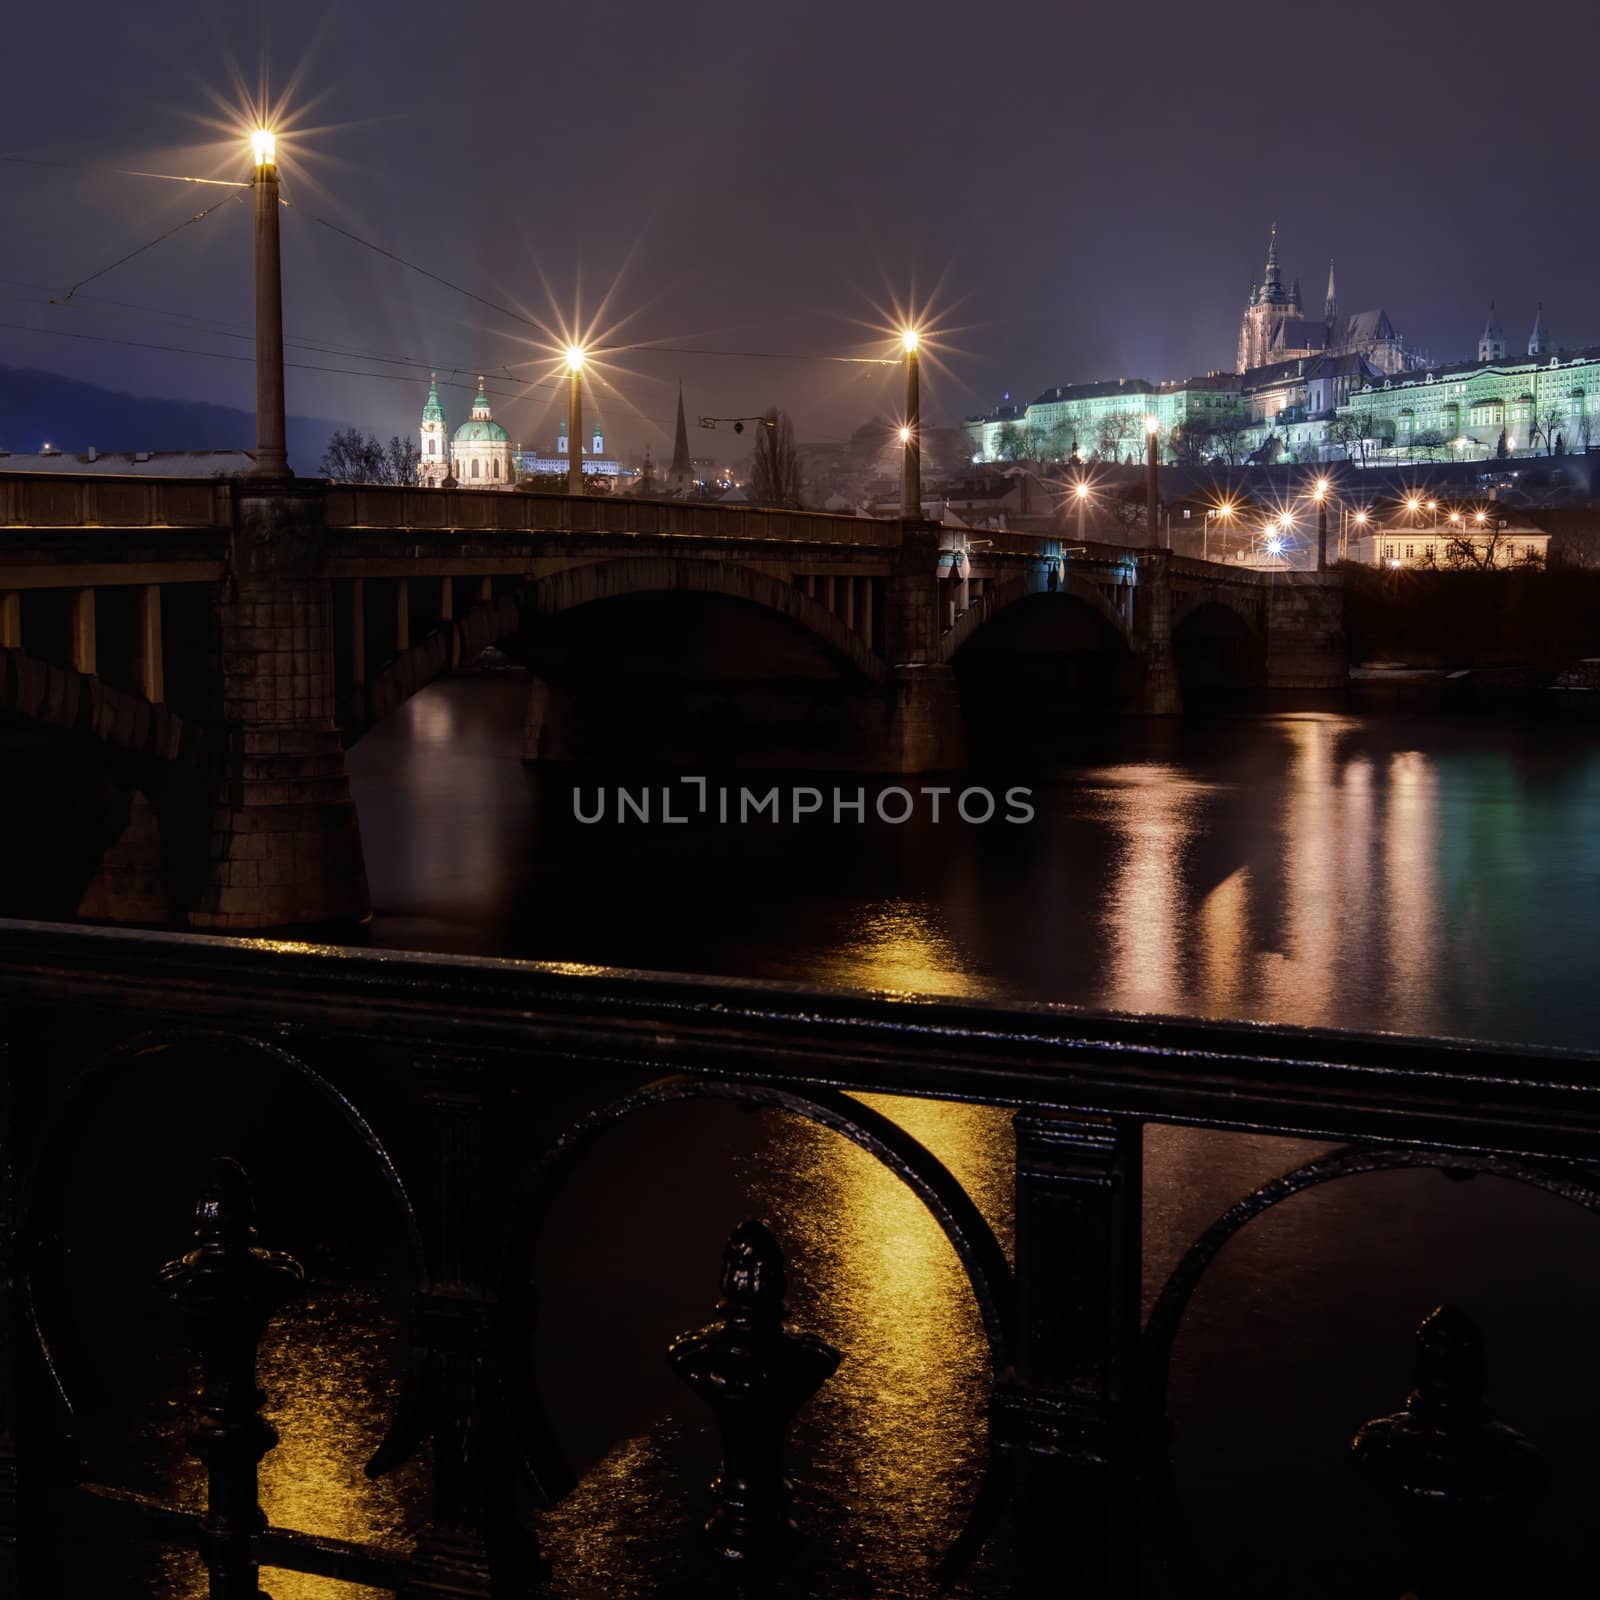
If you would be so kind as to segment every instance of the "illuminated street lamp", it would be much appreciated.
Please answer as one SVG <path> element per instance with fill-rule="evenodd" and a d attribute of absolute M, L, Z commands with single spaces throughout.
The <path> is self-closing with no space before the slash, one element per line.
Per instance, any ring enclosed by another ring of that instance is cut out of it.
<path fill-rule="evenodd" d="M 920 336 L 916 329 L 908 327 L 902 330 L 901 339 L 904 356 L 905 396 L 904 424 L 901 430 L 902 454 L 902 493 L 901 514 L 903 520 L 918 520 L 922 513 L 920 474 L 920 391 L 919 356 Z"/>
<path fill-rule="evenodd" d="M 279 190 L 273 131 L 258 128 L 250 137 L 254 164 L 255 214 L 255 300 L 256 436 L 255 461 L 250 476 L 258 479 L 281 480 L 292 476 L 286 453 L 281 266 L 279 239 Z"/>
<path fill-rule="evenodd" d="M 1358 529 L 1365 530 L 1370 521 L 1370 514 L 1364 509 L 1357 509 L 1351 516 L 1351 520 Z M 1341 560 L 1347 554 L 1343 539 L 1341 545 Z"/>
<path fill-rule="evenodd" d="M 1317 571 L 1324 571 L 1326 566 L 1327 520 L 1327 501 L 1331 486 L 1328 478 L 1322 477 L 1316 480 L 1313 490 L 1313 497 L 1317 505 L 1318 525 Z"/>
<path fill-rule="evenodd" d="M 586 357 L 585 349 L 579 344 L 569 344 L 566 353 L 566 362 L 569 378 L 568 453 L 568 491 L 570 495 L 581 495 L 585 492 L 582 464 L 582 378 Z"/>
<path fill-rule="evenodd" d="M 1149 543 L 1152 548 L 1159 546 L 1157 515 L 1158 446 L 1159 420 L 1155 415 L 1147 415 L 1143 421 L 1147 440 L 1146 482 L 1147 496 L 1147 527 Z"/>
<path fill-rule="evenodd" d="M 1203 523 L 1203 559 L 1209 559 L 1208 547 L 1209 523 L 1214 518 L 1225 524 L 1231 523 L 1236 511 L 1233 501 L 1224 500 L 1215 507 L 1206 511 Z M 1226 558 L 1226 546 L 1224 546 L 1224 558 Z"/>
<path fill-rule="evenodd" d="M 1091 494 L 1087 481 L 1080 480 L 1075 486 L 1074 493 L 1077 504 L 1077 537 L 1080 544 L 1085 538 L 1085 521 L 1086 507 Z"/>

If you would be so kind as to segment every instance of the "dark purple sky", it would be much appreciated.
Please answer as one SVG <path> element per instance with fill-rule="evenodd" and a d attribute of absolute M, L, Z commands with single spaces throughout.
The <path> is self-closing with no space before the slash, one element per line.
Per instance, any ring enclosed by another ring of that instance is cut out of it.
<path fill-rule="evenodd" d="M 242 7 L 81 3 L 13 8 L 1 152 L 37 160 L 245 177 L 246 154 L 221 128 L 263 71 L 304 132 L 284 138 L 286 317 L 290 335 L 373 354 L 536 376 L 538 334 L 333 236 L 308 216 L 337 221 L 488 297 L 550 320 L 612 291 L 609 322 L 635 312 L 620 338 L 799 356 L 883 351 L 872 327 L 913 292 L 950 330 L 925 381 L 925 409 L 941 421 L 1053 384 L 1127 374 L 1163 378 L 1231 364 L 1239 310 L 1276 219 L 1284 264 L 1318 306 L 1331 254 L 1347 311 L 1377 303 L 1439 359 L 1468 353 L 1493 295 L 1515 349 L 1540 298 L 1559 344 L 1600 343 L 1591 76 L 1600 27 L 1590 6 L 1559 0 L 1522 15 L 1501 5 L 1103 6 L 843 3 L 604 5 L 279 4 L 236 26 Z M 95 171 L 0 162 L 8 224 L 0 238 L 0 322 L 247 355 L 250 302 L 247 207 L 234 203 L 54 307 L 41 302 L 225 192 Z M 897 400 L 892 371 L 824 362 L 633 353 L 615 360 L 601 410 L 621 447 L 667 449 L 678 376 L 692 417 L 788 407 L 803 439 L 836 439 Z M 250 404 L 249 365 L 27 333 L 0 328 L 0 359 L 142 392 Z M 290 372 L 290 409 L 391 431 L 414 426 L 424 385 Z M 496 411 L 529 444 L 554 431 L 546 389 Z M 370 367 L 352 356 L 297 352 L 308 363 Z M 451 424 L 465 417 L 466 390 L 445 391 Z M 695 447 L 713 455 L 733 438 L 701 433 Z"/>

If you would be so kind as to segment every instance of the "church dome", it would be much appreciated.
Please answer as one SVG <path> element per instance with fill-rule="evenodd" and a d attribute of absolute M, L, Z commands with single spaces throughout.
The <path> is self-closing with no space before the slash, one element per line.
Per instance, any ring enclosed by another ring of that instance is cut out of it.
<path fill-rule="evenodd" d="M 486 393 L 484 376 L 480 376 L 478 390 L 473 403 L 470 420 L 457 429 L 454 438 L 457 443 L 481 442 L 500 443 L 509 443 L 509 435 L 503 427 L 493 421 L 489 402 Z"/>
<path fill-rule="evenodd" d="M 471 420 L 459 426 L 454 435 L 455 442 L 509 442 L 510 436 L 503 426 L 491 420 Z"/>

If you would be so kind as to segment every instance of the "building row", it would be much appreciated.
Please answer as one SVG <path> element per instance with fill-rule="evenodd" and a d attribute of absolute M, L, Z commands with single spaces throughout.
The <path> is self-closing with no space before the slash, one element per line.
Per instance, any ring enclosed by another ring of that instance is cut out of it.
<path fill-rule="evenodd" d="M 1163 459 L 1247 463 L 1350 461 L 1362 465 L 1543 455 L 1589 448 L 1600 411 L 1600 348 L 1558 350 L 1539 307 L 1524 353 L 1511 354 L 1492 304 L 1473 360 L 1437 366 L 1402 337 L 1382 307 L 1341 316 L 1332 265 L 1321 319 L 1305 317 L 1298 280 L 1283 283 L 1274 227 L 1261 283 L 1252 285 L 1239 332 L 1238 371 L 1158 384 L 1132 378 L 1051 388 L 1027 405 L 1006 400 L 992 412 L 965 420 L 974 461 L 1099 459 L 1124 461 L 1142 456 L 1147 419 L 1152 419 Z"/>

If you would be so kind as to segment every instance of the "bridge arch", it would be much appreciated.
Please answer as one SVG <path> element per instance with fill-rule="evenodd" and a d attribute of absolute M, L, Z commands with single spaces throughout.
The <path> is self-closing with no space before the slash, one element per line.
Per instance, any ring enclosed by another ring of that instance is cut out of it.
<path fill-rule="evenodd" d="M 1224 695 L 1257 688 L 1264 682 L 1265 642 L 1256 608 L 1223 590 L 1199 593 L 1180 613 L 1174 605 L 1171 634 L 1173 652 L 1184 697 Z"/>
<path fill-rule="evenodd" d="M 389 663 L 354 694 L 345 717 L 344 743 L 349 746 L 413 695 L 458 664 L 514 637 L 534 618 L 557 616 L 594 603 L 631 596 L 677 592 L 719 596 L 748 604 L 796 624 L 868 687 L 883 688 L 888 682 L 889 666 L 832 612 L 791 583 L 739 563 L 688 558 L 638 556 L 586 561 L 526 581 L 516 590 L 480 604 L 431 632 Z"/>
<path fill-rule="evenodd" d="M 1069 562 L 1067 573 L 1056 589 L 1050 589 L 1047 571 L 1032 571 L 1014 576 L 988 588 L 941 638 L 941 660 L 948 665 L 980 630 L 1002 612 L 1021 601 L 1036 596 L 1050 594 L 1086 605 L 1108 624 L 1129 649 L 1133 649 L 1133 634 L 1129 622 L 1105 594 L 1101 585 L 1073 571 Z"/>

